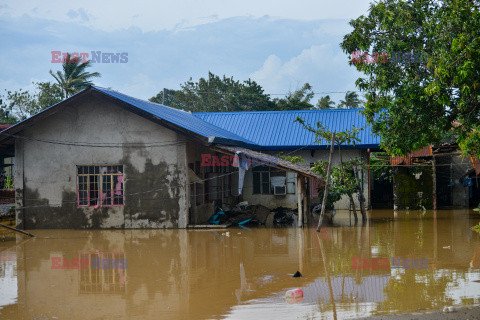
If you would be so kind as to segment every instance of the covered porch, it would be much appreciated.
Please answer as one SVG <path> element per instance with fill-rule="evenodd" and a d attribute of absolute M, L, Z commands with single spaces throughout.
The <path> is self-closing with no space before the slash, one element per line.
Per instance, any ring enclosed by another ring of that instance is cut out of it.
<path fill-rule="evenodd" d="M 229 146 L 218 144 L 207 147 L 196 145 L 187 145 L 188 179 L 188 191 L 189 207 L 188 228 L 213 227 L 209 220 L 218 210 L 227 211 L 237 208 L 241 205 L 250 207 L 251 216 L 261 215 L 260 223 L 265 224 L 265 216 L 275 209 L 288 210 L 295 214 L 295 224 L 299 227 L 303 227 L 311 218 L 311 191 L 313 179 L 317 181 L 322 178 L 305 166 L 295 164 L 275 156 L 263 153 L 246 148 Z M 295 207 L 282 207 L 285 197 L 295 197 Z M 227 227 L 233 223 L 220 224 L 220 227 Z"/>

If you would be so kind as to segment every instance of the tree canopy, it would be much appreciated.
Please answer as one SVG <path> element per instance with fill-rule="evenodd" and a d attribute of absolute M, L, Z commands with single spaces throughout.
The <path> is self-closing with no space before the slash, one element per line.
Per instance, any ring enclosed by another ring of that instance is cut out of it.
<path fill-rule="evenodd" d="M 478 0 L 385 0 L 373 2 L 367 14 L 349 22 L 354 30 L 344 37 L 341 47 L 347 53 L 357 57 L 359 51 L 364 58 L 350 60 L 364 76 L 356 81 L 357 88 L 366 92 L 365 114 L 375 133 L 382 136 L 381 146 L 393 155 L 401 155 L 430 144 L 437 144 L 453 134 L 465 154 L 480 156 L 480 53 L 480 16 Z M 387 55 L 385 60 L 377 58 Z M 374 59 L 367 59 L 367 54 Z"/>
<path fill-rule="evenodd" d="M 197 81 L 190 80 L 180 85 L 181 90 L 166 89 L 162 90 L 155 96 L 149 99 L 150 101 L 166 105 L 172 107 L 193 112 L 215 112 L 238 111 L 263 111 L 286 110 L 331 109 L 336 104 L 328 96 L 320 98 L 316 106 L 312 103 L 315 95 L 312 87 L 309 83 L 305 83 L 301 88 L 289 92 L 283 97 L 277 97 L 272 99 L 269 94 L 265 93 L 261 85 L 250 79 L 242 82 L 233 79 L 233 77 L 219 76 L 209 72 L 207 78 L 201 78 Z M 358 107 L 350 103 L 345 107 Z M 354 96 L 358 97 L 354 91 Z"/>
<path fill-rule="evenodd" d="M 329 95 L 328 95 L 321 97 L 318 101 L 316 107 L 319 109 L 331 109 L 335 108 L 335 102 L 332 100 L 331 99 Z"/>
<path fill-rule="evenodd" d="M 67 98 L 73 94 L 74 94 L 94 83 L 90 80 L 95 77 L 101 77 L 100 73 L 96 72 L 91 73 L 86 71 L 87 68 L 91 66 L 90 61 L 84 61 L 79 57 L 72 57 L 68 52 L 65 59 L 65 60 L 62 64 L 62 71 L 58 71 L 54 74 L 50 69 L 50 74 L 54 77 L 62 91 L 63 98 Z"/>
<path fill-rule="evenodd" d="M 362 102 L 356 92 L 348 91 L 345 95 L 345 96 L 344 100 L 340 100 L 340 102 L 338 106 L 338 108 L 347 108 L 345 109 L 354 108 L 358 108 L 360 107 Z"/>
<path fill-rule="evenodd" d="M 182 84 L 180 90 L 165 89 L 150 99 L 150 101 L 164 104 L 172 107 L 194 112 L 211 112 L 268 110 L 274 110 L 274 105 L 269 95 L 265 94 L 263 88 L 254 81 L 250 79 L 242 82 L 234 80 L 233 77 L 221 77 L 209 72 L 208 78 L 201 78 L 195 82 L 190 77 L 190 80 Z"/>
<path fill-rule="evenodd" d="M 310 84 L 306 82 L 301 88 L 293 92 L 289 92 L 284 98 L 275 98 L 274 102 L 276 106 L 276 110 L 303 110 L 315 108 L 310 102 L 313 98 L 315 94 L 314 93 Z"/>
<path fill-rule="evenodd" d="M 56 85 L 49 82 L 39 82 L 34 84 L 36 88 L 35 92 L 20 89 L 16 91 L 6 91 L 2 99 L 0 99 L 0 122 L 5 123 L 12 124 L 25 119 L 61 101 L 62 99 L 62 92 L 59 86 Z"/>

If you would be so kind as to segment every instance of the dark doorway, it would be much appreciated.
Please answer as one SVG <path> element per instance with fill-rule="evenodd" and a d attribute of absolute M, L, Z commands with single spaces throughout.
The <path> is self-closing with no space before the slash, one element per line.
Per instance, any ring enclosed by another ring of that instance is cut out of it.
<path fill-rule="evenodd" d="M 380 178 L 373 181 L 373 187 L 371 195 L 372 201 L 372 209 L 392 209 L 394 201 L 393 196 L 393 182 L 388 179 L 384 179 Z"/>
<path fill-rule="evenodd" d="M 451 156 L 447 156 L 443 157 L 436 157 L 436 185 L 437 201 L 437 205 L 439 208 L 452 206 L 452 188 L 453 184 L 452 177 L 452 161 Z"/>
<path fill-rule="evenodd" d="M 479 186 L 480 182 L 479 176 L 476 176 L 475 173 L 474 173 L 469 176 L 471 182 L 469 188 L 469 207 L 471 208 L 475 208 L 479 206 L 480 202 L 480 190 Z"/>

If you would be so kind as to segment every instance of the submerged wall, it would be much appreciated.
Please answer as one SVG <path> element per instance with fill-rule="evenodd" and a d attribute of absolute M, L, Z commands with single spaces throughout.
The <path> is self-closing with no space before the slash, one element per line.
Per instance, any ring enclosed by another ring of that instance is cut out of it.
<path fill-rule="evenodd" d="M 167 228 L 186 227 L 187 219 L 186 174 L 186 141 L 185 137 L 128 111 L 116 105 L 97 98 L 90 97 L 75 106 L 69 106 L 19 133 L 28 139 L 17 139 L 15 147 L 15 157 L 16 205 L 18 209 L 16 214 L 17 226 L 24 229 L 41 228 Z M 124 165 L 124 187 L 125 199 L 124 206 L 105 207 L 77 207 L 77 167 L 87 165 Z M 121 147 L 92 147 L 69 144 L 58 144 L 53 141 L 63 141 L 113 145 Z M 134 142 L 135 147 L 129 147 Z"/>
<path fill-rule="evenodd" d="M 433 209 L 433 188 L 432 167 L 428 166 L 420 167 L 409 167 L 395 167 L 393 175 L 394 205 L 395 209 L 404 210 Z"/>

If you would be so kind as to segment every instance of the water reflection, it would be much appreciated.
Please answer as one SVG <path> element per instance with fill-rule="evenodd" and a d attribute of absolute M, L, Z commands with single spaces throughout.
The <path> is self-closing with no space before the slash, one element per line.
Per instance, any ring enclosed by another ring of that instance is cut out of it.
<path fill-rule="evenodd" d="M 480 236 L 469 229 L 479 220 L 468 211 L 438 211 L 435 220 L 432 213 L 399 212 L 395 218 L 393 211 L 375 211 L 369 224 L 354 228 L 348 226 L 349 215 L 340 213 L 334 218 L 337 226 L 325 228 L 319 234 L 313 229 L 231 229 L 227 231 L 145 230 L 116 231 L 38 230 L 37 238 L 0 251 L 0 318 L 29 319 L 38 317 L 78 319 L 128 319 L 135 318 L 158 319 L 237 319 L 266 318 L 285 319 L 298 318 L 354 318 L 366 315 L 439 308 L 454 304 L 478 304 L 480 296 L 480 276 Z M 400 257 L 404 259 L 428 259 L 427 269 L 377 268 L 364 268 L 352 269 L 351 257 L 370 259 Z M 304 292 L 304 299 L 288 303 L 284 297 L 285 291 L 300 286 Z M 125 260 L 125 269 L 113 264 L 101 268 L 91 262 L 100 260 Z M 303 274 L 302 278 L 290 277 L 297 269 Z M 83 268 L 81 260 L 89 260 Z M 52 268 L 54 260 L 61 263 Z"/>

